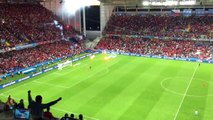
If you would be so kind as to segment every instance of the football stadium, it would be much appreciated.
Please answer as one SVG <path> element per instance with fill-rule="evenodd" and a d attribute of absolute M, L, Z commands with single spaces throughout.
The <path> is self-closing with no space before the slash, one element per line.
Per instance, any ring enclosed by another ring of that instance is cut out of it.
<path fill-rule="evenodd" d="M 0 0 L 0 120 L 111 120 L 213 120 L 213 15 L 213 0 L 207 0 L 94 0 Z"/>

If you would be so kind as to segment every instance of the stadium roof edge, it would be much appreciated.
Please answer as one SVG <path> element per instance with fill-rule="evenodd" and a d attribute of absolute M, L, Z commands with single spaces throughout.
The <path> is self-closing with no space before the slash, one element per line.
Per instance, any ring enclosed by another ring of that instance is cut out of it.
<path fill-rule="evenodd" d="M 187 5 L 183 6 L 175 6 L 176 7 L 174 8 L 174 6 L 166 6 L 167 7 L 163 6 L 138 6 L 137 5 L 137 9 L 173 9 L 187 8 L 203 8 L 203 6 L 198 5 L 188 6 L 190 5 L 186 6 Z M 126 8 L 129 9 L 135 9 L 136 7 L 135 5 L 129 5 L 127 6 L 125 5 Z M 205 8 L 213 8 L 213 5 L 205 5 Z M 124 5 L 116 5 L 118 7 L 122 7 L 120 8 L 124 7 Z"/>
<path fill-rule="evenodd" d="M 146 1 L 151 1 L 149 0 L 98 0 L 101 2 L 107 5 L 111 5 L 122 6 L 126 5 L 131 6 L 143 6 L 143 2 Z M 196 0 L 196 5 L 201 5 L 201 4 L 205 6 L 207 5 L 210 6 L 210 4 L 213 8 L 213 0 L 202 0 L 202 3 L 201 0 Z M 162 2 L 162 0 L 154 0 L 156 1 L 152 1 L 155 2 Z M 176 0 L 178 1 L 182 1 L 184 0 Z M 186 0 L 184 1 L 189 1 L 190 0 Z M 166 1 L 168 0 L 163 0 Z M 154 6 L 149 6 L 152 7 Z M 193 6 L 192 4 L 191 6 Z"/>

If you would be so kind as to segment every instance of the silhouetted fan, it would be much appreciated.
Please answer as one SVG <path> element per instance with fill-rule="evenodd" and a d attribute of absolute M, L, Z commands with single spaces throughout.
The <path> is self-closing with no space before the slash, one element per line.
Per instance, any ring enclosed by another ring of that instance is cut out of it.
<path fill-rule="evenodd" d="M 69 41 L 75 44 L 79 44 L 79 43 L 75 37 L 71 37 L 70 36 Z"/>

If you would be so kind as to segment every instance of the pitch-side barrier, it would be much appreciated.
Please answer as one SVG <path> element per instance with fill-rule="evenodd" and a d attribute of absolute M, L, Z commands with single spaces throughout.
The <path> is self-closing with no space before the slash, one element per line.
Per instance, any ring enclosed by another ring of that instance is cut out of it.
<path fill-rule="evenodd" d="M 10 82 L 0 85 L 0 89 L 6 88 L 7 87 L 18 83 L 26 80 L 30 78 L 32 78 L 39 75 L 43 74 L 47 72 L 58 68 L 58 65 L 55 65 L 55 66 L 45 69 L 44 69 L 41 71 L 35 73 L 31 75 L 18 79 L 14 81 Z M 93 53 L 92 53 L 79 57 L 72 60 L 72 62 L 78 61 L 82 59 L 86 58 L 95 54 L 97 54 L 100 52 L 95 52 Z M 22 70 L 24 71 L 28 70 L 26 69 Z M 33 68 L 31 67 L 29 68 L 27 69 L 29 69 Z M 54 61 L 56 62 L 59 60 Z"/>

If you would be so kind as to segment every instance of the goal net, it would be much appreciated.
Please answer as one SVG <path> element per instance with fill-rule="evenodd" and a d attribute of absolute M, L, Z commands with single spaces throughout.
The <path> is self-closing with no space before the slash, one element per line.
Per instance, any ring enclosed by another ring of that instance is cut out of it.
<path fill-rule="evenodd" d="M 58 64 L 58 70 L 62 70 L 64 67 L 68 66 L 72 66 L 72 61 L 70 60 L 66 60 L 68 61 Z"/>

